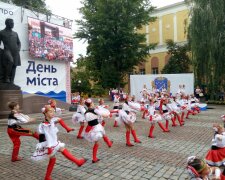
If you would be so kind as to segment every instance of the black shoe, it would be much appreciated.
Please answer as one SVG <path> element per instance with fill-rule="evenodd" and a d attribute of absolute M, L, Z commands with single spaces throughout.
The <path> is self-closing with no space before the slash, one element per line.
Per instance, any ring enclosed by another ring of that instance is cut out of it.
<path fill-rule="evenodd" d="M 101 160 L 99 159 L 95 160 L 97 161 L 92 160 L 92 163 L 96 163 Z"/>
<path fill-rule="evenodd" d="M 126 146 L 131 147 L 135 145 L 132 144 L 126 144 Z"/>

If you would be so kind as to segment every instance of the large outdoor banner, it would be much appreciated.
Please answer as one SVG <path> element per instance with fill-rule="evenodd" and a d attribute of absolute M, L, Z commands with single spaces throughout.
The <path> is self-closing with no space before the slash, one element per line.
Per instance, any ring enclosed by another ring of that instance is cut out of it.
<path fill-rule="evenodd" d="M 14 26 L 13 31 L 18 33 L 21 44 L 21 49 L 20 53 L 21 59 L 21 66 L 17 67 L 15 79 L 15 84 L 21 87 L 21 90 L 25 93 L 38 94 L 58 99 L 70 103 L 71 99 L 70 72 L 70 62 L 73 57 L 72 51 L 73 47 L 72 40 L 72 30 L 67 28 L 62 27 L 63 21 L 59 19 L 52 17 L 50 22 L 46 22 L 48 18 L 44 15 L 35 13 L 26 9 L 16 6 L 1 2 L 0 3 L 0 30 L 5 29 L 5 19 L 10 18 L 14 20 Z M 1 44 L 0 48 L 5 48 Z"/>
<path fill-rule="evenodd" d="M 31 57 L 35 58 L 39 58 L 51 60 L 56 60 L 54 59 L 61 60 L 72 61 L 73 59 L 73 42 L 72 33 L 71 29 L 70 29 L 60 26 L 36 19 L 28 17 L 29 47 L 29 52 Z"/>
<path fill-rule="evenodd" d="M 185 92 L 188 94 L 193 94 L 194 92 L 194 74 L 192 73 L 188 73 L 190 74 L 167 74 L 147 75 L 131 75 L 130 78 L 130 85 L 131 95 L 135 95 L 137 99 L 141 99 L 141 91 L 143 90 L 143 86 L 146 85 L 147 89 L 151 90 L 150 91 L 154 88 L 160 91 L 165 88 L 168 92 L 173 94 L 174 95 L 178 92 L 179 86 L 180 85 L 184 85 L 185 87 Z"/>

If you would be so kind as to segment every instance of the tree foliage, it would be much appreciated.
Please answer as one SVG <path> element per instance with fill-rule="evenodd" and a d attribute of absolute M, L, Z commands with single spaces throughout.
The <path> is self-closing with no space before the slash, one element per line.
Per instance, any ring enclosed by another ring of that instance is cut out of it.
<path fill-rule="evenodd" d="M 83 0 L 83 7 L 79 10 L 83 15 L 83 20 L 77 21 L 79 25 L 79 29 L 75 36 L 77 38 L 84 39 L 88 42 L 87 53 L 87 57 L 85 58 L 86 70 L 89 72 L 92 79 L 104 87 L 115 87 L 119 86 L 123 83 L 123 79 L 125 75 L 132 71 L 134 67 L 144 60 L 149 55 L 149 51 L 154 45 L 146 45 L 145 34 L 141 34 L 137 32 L 144 25 L 155 20 L 150 14 L 154 9 L 151 5 L 149 0 Z"/>
<path fill-rule="evenodd" d="M 23 6 L 25 8 L 35 11 L 46 14 L 50 14 L 51 12 L 46 6 L 45 0 L 0 0 L 7 3 L 11 3 L 19 6 Z"/>
<path fill-rule="evenodd" d="M 188 54 L 189 50 L 189 49 L 187 44 L 181 45 L 177 45 L 179 44 L 175 43 L 171 40 L 167 40 L 166 45 L 167 43 L 168 54 L 172 55 L 171 56 L 168 62 L 164 67 L 162 71 L 162 73 L 168 74 L 185 73 L 189 73 L 190 71 L 189 69 L 191 62 Z"/>
<path fill-rule="evenodd" d="M 191 21 L 189 27 L 189 31 L 188 38 L 192 53 L 193 62 L 195 77 L 197 84 L 202 85 L 206 85 L 211 93 L 214 94 L 221 89 L 225 87 L 225 40 L 225 0 L 218 0 L 214 1 L 208 0 L 191 0 L 192 6 L 190 16 L 191 14 Z"/>

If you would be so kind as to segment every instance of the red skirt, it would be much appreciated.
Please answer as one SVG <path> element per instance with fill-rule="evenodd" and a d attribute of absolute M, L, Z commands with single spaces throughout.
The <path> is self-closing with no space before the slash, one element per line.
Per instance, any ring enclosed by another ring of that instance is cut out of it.
<path fill-rule="evenodd" d="M 208 165 L 209 164 L 211 166 L 223 166 L 221 165 L 225 164 L 225 146 L 224 148 L 220 148 L 216 150 L 209 150 L 205 158 Z"/>

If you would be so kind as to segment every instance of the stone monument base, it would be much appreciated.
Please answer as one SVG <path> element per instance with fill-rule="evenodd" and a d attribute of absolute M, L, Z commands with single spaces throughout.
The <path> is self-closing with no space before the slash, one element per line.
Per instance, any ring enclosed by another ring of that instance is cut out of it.
<path fill-rule="evenodd" d="M 19 103 L 21 111 L 22 109 L 23 104 L 23 100 L 22 91 L 20 90 L 0 90 L 0 101 L 1 99 L 0 108 L 0 119 L 7 118 L 9 113 L 10 113 L 10 111 L 8 107 L 8 102 L 14 101 Z"/>

